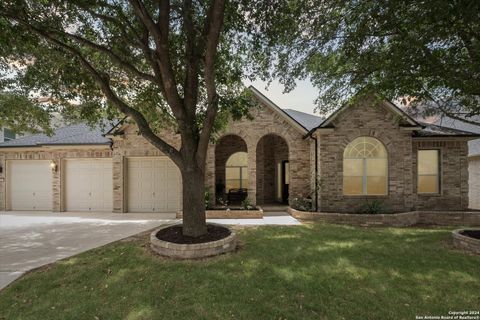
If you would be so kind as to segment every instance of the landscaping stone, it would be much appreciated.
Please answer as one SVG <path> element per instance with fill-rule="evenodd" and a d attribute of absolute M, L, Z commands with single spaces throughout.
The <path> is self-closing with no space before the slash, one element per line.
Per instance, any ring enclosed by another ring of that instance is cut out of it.
<path fill-rule="evenodd" d="M 458 211 L 445 212 L 441 211 L 414 211 L 402 213 L 386 214 L 363 214 L 341 213 L 307 212 L 296 210 L 289 206 L 288 213 L 297 219 L 304 220 L 320 221 L 321 222 L 368 226 L 377 225 L 382 226 L 405 227 L 417 224 L 440 225 L 453 225 L 480 226 L 480 212 L 470 211 L 466 212 Z"/>
<path fill-rule="evenodd" d="M 480 239 L 476 239 L 462 234 L 463 231 L 465 231 L 464 229 L 460 229 L 452 232 L 454 246 L 460 249 L 464 249 L 475 253 L 480 254 Z"/>
<path fill-rule="evenodd" d="M 152 250 L 163 256 L 181 259 L 195 259 L 214 256 L 229 252 L 235 250 L 237 245 L 237 237 L 233 229 L 228 237 L 216 241 L 194 244 L 180 244 L 164 241 L 157 238 L 157 234 L 160 230 L 173 226 L 171 225 L 165 225 L 153 231 L 150 236 L 150 241 Z"/>

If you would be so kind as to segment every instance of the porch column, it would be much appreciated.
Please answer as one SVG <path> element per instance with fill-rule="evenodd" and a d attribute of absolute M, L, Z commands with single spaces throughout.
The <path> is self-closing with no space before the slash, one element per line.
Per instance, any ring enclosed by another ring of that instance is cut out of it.
<path fill-rule="evenodd" d="M 248 143 L 247 148 L 248 146 L 248 170 L 249 174 L 248 181 L 248 198 L 250 202 L 252 205 L 256 205 L 256 187 L 257 183 L 256 170 L 256 143 Z"/>

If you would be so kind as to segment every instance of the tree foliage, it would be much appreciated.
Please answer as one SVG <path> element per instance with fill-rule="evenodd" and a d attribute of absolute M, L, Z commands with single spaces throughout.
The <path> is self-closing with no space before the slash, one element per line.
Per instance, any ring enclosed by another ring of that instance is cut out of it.
<path fill-rule="evenodd" d="M 257 19 L 266 21 L 262 30 L 275 47 L 268 47 L 267 55 L 274 50 L 276 58 L 271 60 L 271 76 L 280 78 L 288 91 L 295 85 L 295 79 L 309 77 L 320 90 L 318 105 L 321 112 L 328 113 L 353 97 L 373 92 L 389 99 L 399 99 L 406 104 L 421 106 L 424 113 L 438 112 L 468 121 L 480 112 L 480 2 L 473 0 L 454 0 L 410 1 L 388 0 L 375 1 L 361 0 L 352 1 L 342 0 L 314 0 L 310 1 L 277 1 L 265 3 L 265 11 L 256 11 Z"/>
<path fill-rule="evenodd" d="M 10 124 L 24 120 L 17 115 L 24 110 L 29 114 L 18 128 L 23 129 L 27 126 L 39 128 L 48 128 L 49 117 L 56 111 L 69 119 L 81 119 L 94 124 L 103 118 L 113 119 L 127 115 L 138 127 L 139 133 L 155 147 L 171 158 L 181 171 L 184 182 L 184 232 L 195 237 L 206 232 L 203 197 L 206 152 L 212 135 L 231 117 L 238 118 L 247 114 L 251 102 L 241 80 L 252 71 L 248 50 L 259 50 L 262 46 L 252 45 L 252 35 L 259 30 L 245 20 L 245 15 L 253 8 L 240 1 L 210 0 L 74 0 L 70 1 L 52 0 L 5 0 L 0 3 L 0 88 L 6 98 L 0 100 L 2 110 L 15 107 L 16 112 L 2 112 L 1 117 Z M 177 149 L 166 141 L 160 133 L 163 128 L 178 133 L 181 139 L 181 148 Z M 24 97 L 12 105 L 11 96 Z"/>

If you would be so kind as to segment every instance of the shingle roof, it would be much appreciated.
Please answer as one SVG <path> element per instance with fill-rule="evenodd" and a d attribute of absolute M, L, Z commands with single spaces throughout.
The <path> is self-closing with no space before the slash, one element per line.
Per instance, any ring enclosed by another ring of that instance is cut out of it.
<path fill-rule="evenodd" d="M 416 136 L 423 136 L 427 137 L 434 136 L 462 136 L 466 137 L 473 136 L 480 136 L 479 134 L 474 132 L 462 130 L 450 127 L 442 126 L 430 123 L 426 123 L 418 122 L 424 127 L 421 129 L 416 131 Z"/>
<path fill-rule="evenodd" d="M 425 131 L 430 131 L 432 132 L 436 130 L 435 127 L 447 132 L 454 130 L 458 131 L 472 135 L 480 135 L 480 126 L 479 126 L 454 119 L 444 116 L 437 116 L 428 118 L 428 123 L 424 124 L 432 129 L 426 128 Z M 480 155 L 480 139 L 477 139 L 469 141 L 469 156 Z M 480 122 L 480 116 L 473 117 L 469 120 Z M 443 135 L 449 135 L 447 133 Z"/>
<path fill-rule="evenodd" d="M 28 147 L 50 145 L 106 145 L 110 144 L 110 140 L 104 137 L 103 133 L 107 131 L 111 128 L 111 124 L 99 125 L 94 128 L 92 128 L 86 124 L 82 123 L 80 124 L 70 125 L 56 129 L 51 137 L 44 134 L 39 134 L 27 136 L 12 140 L 0 143 L 0 148 L 15 147 Z"/>
<path fill-rule="evenodd" d="M 295 110 L 291 109 L 281 109 L 297 122 L 309 131 L 318 126 L 324 121 L 324 119 L 318 116 L 313 115 Z"/>

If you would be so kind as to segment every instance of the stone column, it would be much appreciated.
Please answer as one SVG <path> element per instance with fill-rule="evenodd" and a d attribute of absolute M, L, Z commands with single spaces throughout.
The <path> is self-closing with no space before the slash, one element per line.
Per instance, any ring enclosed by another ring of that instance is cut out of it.
<path fill-rule="evenodd" d="M 126 212 L 127 208 L 124 189 L 126 168 L 125 163 L 125 157 L 118 151 L 114 151 L 112 158 L 112 163 L 113 187 L 113 212 L 120 213 Z"/>
<path fill-rule="evenodd" d="M 63 198 L 64 196 L 64 190 L 62 190 L 63 182 L 63 176 L 64 166 L 63 159 L 61 156 L 52 154 L 52 158 L 51 161 L 54 161 L 56 165 L 56 170 L 52 168 L 52 200 L 53 202 L 52 207 L 52 211 L 57 212 L 65 211 Z"/>
<path fill-rule="evenodd" d="M 248 185 L 249 183 L 248 192 L 248 198 L 250 202 L 252 205 L 256 205 L 256 186 L 257 182 L 256 171 L 256 141 L 254 142 L 249 141 L 248 143 L 247 141 L 248 157 L 248 169 L 249 175 L 248 179 L 249 179 Z"/>

